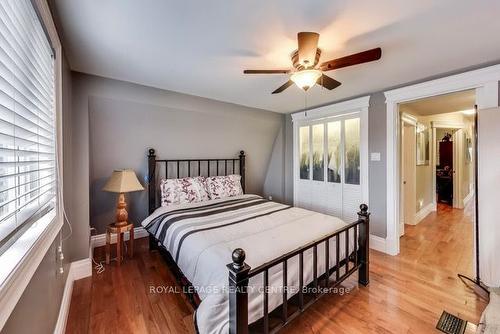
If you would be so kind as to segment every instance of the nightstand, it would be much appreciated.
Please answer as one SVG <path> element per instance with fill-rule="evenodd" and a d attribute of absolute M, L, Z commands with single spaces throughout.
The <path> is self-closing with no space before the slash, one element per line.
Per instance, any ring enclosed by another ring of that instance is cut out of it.
<path fill-rule="evenodd" d="M 113 224 L 108 225 L 106 233 L 106 264 L 110 263 L 111 236 L 114 232 L 117 236 L 117 240 L 116 244 L 117 250 L 116 250 L 118 266 L 120 266 L 122 258 L 122 245 L 124 242 L 124 233 L 129 231 L 129 236 L 128 249 L 129 257 L 132 258 L 133 256 L 134 229 L 133 224 L 119 225 Z"/>

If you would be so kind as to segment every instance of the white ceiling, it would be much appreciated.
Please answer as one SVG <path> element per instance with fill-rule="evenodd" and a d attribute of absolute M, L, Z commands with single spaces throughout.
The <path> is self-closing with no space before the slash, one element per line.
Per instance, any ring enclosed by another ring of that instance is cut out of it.
<path fill-rule="evenodd" d="M 454 112 L 473 109 L 475 104 L 475 90 L 468 90 L 465 91 L 432 97 L 421 99 L 400 105 L 400 111 L 420 116 L 424 116 Z"/>
<path fill-rule="evenodd" d="M 418 0 L 362 0 L 358 1 L 320 0 L 239 1 L 217 0 L 206 1 L 182 0 L 54 0 L 62 26 L 65 46 L 73 70 L 249 106 L 281 112 L 299 111 L 306 103 L 305 94 L 294 86 L 277 95 L 269 94 L 288 79 L 285 75 L 242 75 L 242 69 L 288 68 L 290 64 L 289 55 L 296 47 L 296 33 L 300 31 L 316 31 L 321 34 L 319 44 L 323 51 L 322 61 L 377 47 L 382 47 L 382 60 L 328 73 L 343 83 L 333 92 L 314 86 L 307 95 L 307 106 L 323 104 L 479 64 L 500 60 L 500 44 L 498 38 L 500 31 L 500 0 Z"/>

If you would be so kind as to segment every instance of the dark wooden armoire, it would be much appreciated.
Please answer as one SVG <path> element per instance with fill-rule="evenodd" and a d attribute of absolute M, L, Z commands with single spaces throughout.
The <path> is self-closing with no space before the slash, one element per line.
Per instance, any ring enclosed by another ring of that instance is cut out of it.
<path fill-rule="evenodd" d="M 436 170 L 436 187 L 438 197 L 438 201 L 452 205 L 453 201 L 453 141 L 444 139 L 438 143 L 439 147 L 439 165 Z"/>

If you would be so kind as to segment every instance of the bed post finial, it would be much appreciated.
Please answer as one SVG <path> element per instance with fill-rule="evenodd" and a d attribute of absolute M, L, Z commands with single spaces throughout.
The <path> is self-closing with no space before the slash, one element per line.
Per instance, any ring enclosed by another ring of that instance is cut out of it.
<path fill-rule="evenodd" d="M 148 150 L 148 157 L 152 157 L 154 156 L 155 158 L 155 149 L 151 148 Z"/>
<path fill-rule="evenodd" d="M 366 287 L 369 283 L 369 220 L 370 214 L 368 211 L 368 207 L 365 203 L 360 205 L 360 210 L 358 213 L 358 219 L 361 223 L 359 226 L 358 251 L 359 255 L 358 256 L 360 262 L 360 266 L 358 270 L 358 282 Z"/>
<path fill-rule="evenodd" d="M 240 152 L 239 158 L 240 164 L 241 185 L 242 187 L 243 193 L 245 193 L 245 183 L 246 185 L 245 178 L 246 170 L 245 161 L 246 155 L 245 157 L 245 153 L 242 149 Z"/>
<path fill-rule="evenodd" d="M 244 250 L 240 248 L 238 248 L 234 250 L 232 254 L 233 266 L 234 268 L 239 270 L 240 269 L 243 267 L 245 259 L 246 259 L 246 254 Z"/>
<path fill-rule="evenodd" d="M 250 267 L 244 262 L 246 257 L 245 250 L 238 248 L 232 252 L 232 263 L 227 265 L 229 272 L 229 334 L 244 334 L 248 333 L 248 294 L 247 290 L 248 286 Z"/>

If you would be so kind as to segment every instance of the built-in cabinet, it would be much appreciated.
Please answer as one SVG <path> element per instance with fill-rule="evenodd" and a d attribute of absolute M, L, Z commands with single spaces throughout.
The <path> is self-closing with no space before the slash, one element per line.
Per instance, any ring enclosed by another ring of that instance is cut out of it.
<path fill-rule="evenodd" d="M 296 206 L 333 215 L 348 221 L 355 220 L 360 204 L 368 201 L 367 180 L 368 176 L 367 127 L 367 108 L 368 98 L 362 106 L 344 105 L 350 109 L 344 110 L 335 105 L 294 115 L 294 201 Z"/>

